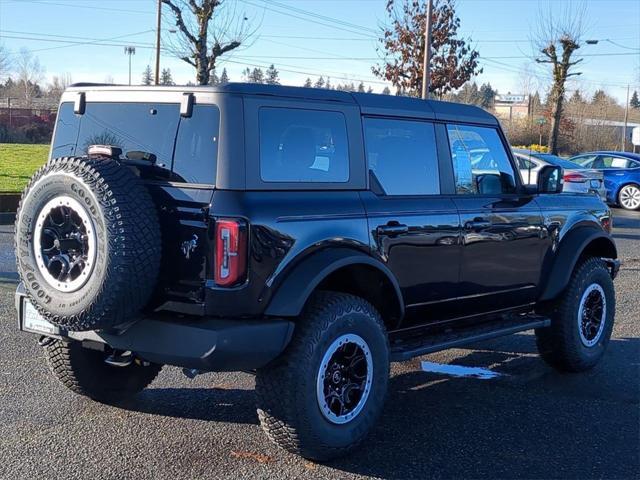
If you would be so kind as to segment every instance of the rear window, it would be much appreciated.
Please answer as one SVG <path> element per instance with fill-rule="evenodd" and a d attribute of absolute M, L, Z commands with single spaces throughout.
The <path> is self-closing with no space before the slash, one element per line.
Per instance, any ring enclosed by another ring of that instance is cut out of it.
<path fill-rule="evenodd" d="M 109 145 L 121 148 L 124 154 L 131 151 L 142 151 L 156 155 L 158 164 L 170 168 L 172 159 L 175 135 L 180 117 L 178 104 L 114 103 L 87 103 L 85 113 L 81 117 L 80 126 L 75 155 L 86 155 L 88 147 L 92 145 Z"/>
<path fill-rule="evenodd" d="M 215 184 L 217 164 L 218 140 L 220 113 L 216 106 L 208 105 L 194 105 L 192 116 L 181 118 L 178 132 L 172 171 L 176 181 L 205 184 Z"/>
<path fill-rule="evenodd" d="M 73 103 L 67 102 L 61 104 L 56 122 L 56 127 L 52 150 L 52 157 L 86 155 L 88 147 L 92 145 L 103 144 L 119 147 L 125 153 L 132 151 L 142 151 L 156 155 L 158 166 L 172 171 L 171 179 L 175 181 L 213 185 L 216 179 L 217 160 L 219 137 L 220 111 L 215 105 L 194 105 L 191 117 L 180 117 L 179 104 L 119 103 L 88 103 L 84 115 L 76 115 L 73 111 Z"/>
<path fill-rule="evenodd" d="M 346 123 L 343 113 L 315 110 L 276 108 L 266 107 L 261 109 L 259 114 L 260 144 L 260 174 L 263 181 L 268 182 L 334 182 L 343 183 L 349 181 L 349 161 Z"/>

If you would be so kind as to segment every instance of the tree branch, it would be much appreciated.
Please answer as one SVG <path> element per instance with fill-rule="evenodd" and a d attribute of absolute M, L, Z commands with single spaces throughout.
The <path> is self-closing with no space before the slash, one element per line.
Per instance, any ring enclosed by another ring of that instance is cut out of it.
<path fill-rule="evenodd" d="M 173 12 L 176 18 L 176 25 L 185 36 L 194 44 L 198 41 L 196 38 L 188 29 L 184 22 L 181 9 L 174 4 L 172 0 L 162 0 L 162 3 L 166 4 Z M 194 0 L 190 0 L 190 3 L 194 3 Z"/>

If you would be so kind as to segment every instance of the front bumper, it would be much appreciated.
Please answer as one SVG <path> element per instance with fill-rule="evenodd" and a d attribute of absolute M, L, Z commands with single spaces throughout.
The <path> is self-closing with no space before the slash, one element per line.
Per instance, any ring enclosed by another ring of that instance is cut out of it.
<path fill-rule="evenodd" d="M 277 357 L 287 346 L 293 333 L 294 326 L 293 322 L 281 319 L 245 319 L 237 320 L 214 318 L 191 319 L 162 316 L 145 316 L 121 329 L 99 330 L 79 332 L 71 332 L 57 327 L 49 332 L 24 329 L 24 318 L 28 300 L 20 284 L 15 295 L 20 330 L 59 339 L 83 342 L 89 348 L 103 348 L 107 346 L 117 350 L 131 351 L 139 358 L 153 363 L 176 366 L 203 371 L 232 371 L 253 370 L 264 366 Z"/>

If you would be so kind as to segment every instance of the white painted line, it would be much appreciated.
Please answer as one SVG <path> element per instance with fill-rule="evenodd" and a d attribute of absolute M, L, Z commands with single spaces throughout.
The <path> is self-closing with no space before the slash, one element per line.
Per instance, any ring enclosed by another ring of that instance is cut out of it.
<path fill-rule="evenodd" d="M 487 369 L 476 367 L 469 367 L 423 361 L 421 363 L 421 369 L 426 372 L 442 374 L 457 377 L 470 377 L 484 380 L 496 378 L 502 376 L 502 374 Z"/>

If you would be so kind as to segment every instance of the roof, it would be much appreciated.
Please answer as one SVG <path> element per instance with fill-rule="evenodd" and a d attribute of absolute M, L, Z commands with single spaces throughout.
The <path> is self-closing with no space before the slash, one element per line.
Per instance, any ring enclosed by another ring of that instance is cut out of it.
<path fill-rule="evenodd" d="M 586 152 L 579 154 L 582 155 L 596 154 L 613 155 L 620 156 L 636 160 L 640 160 L 640 154 L 629 152 L 613 151 L 609 150 L 609 151 L 604 150 L 602 151 L 598 151 Z"/>
<path fill-rule="evenodd" d="M 81 83 L 73 85 L 66 90 L 71 91 L 85 91 L 89 90 L 104 91 L 158 91 L 228 93 L 248 95 L 283 97 L 358 105 L 364 114 L 393 115 L 434 119 L 446 121 L 460 121 L 483 124 L 497 125 L 498 121 L 493 115 L 478 107 L 470 105 L 432 100 L 425 100 L 409 97 L 379 94 L 357 93 L 324 89 L 248 83 L 232 83 L 216 86 L 125 86 Z"/>

